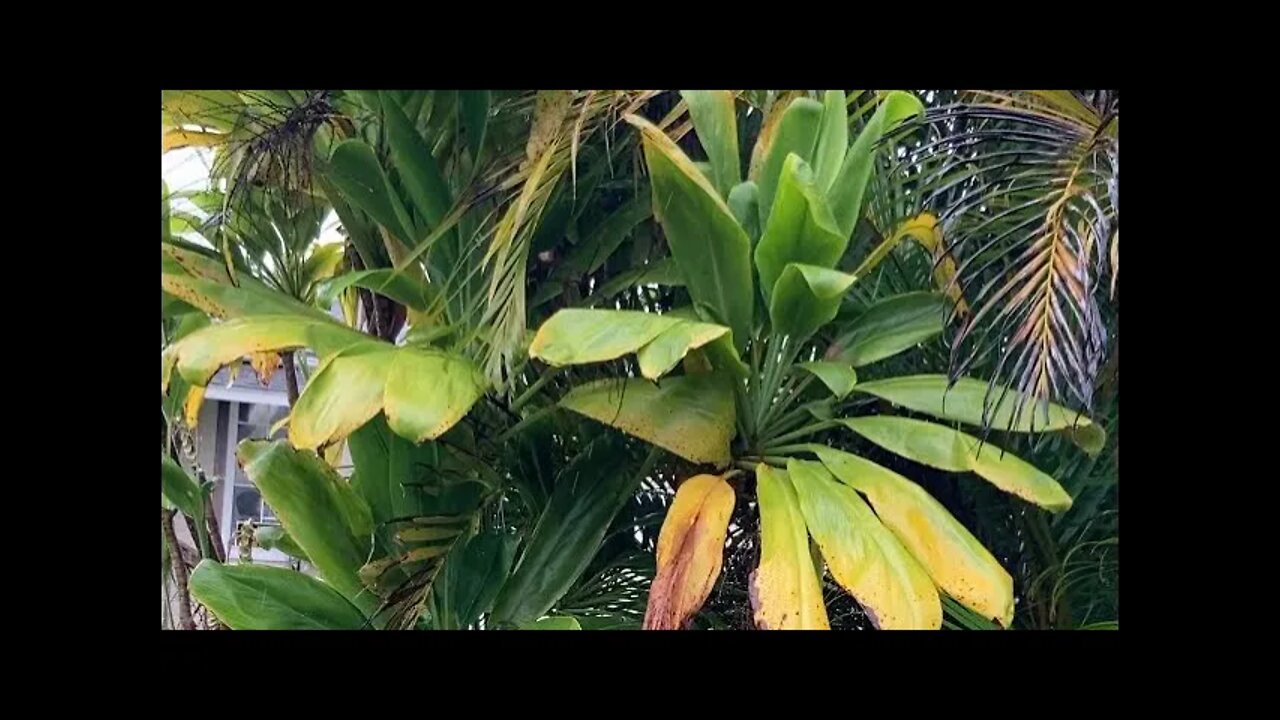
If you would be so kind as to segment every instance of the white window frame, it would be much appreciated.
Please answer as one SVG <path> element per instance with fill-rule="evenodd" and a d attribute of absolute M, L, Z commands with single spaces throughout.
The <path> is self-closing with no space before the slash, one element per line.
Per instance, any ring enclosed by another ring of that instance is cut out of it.
<path fill-rule="evenodd" d="M 277 407 L 288 407 L 287 397 L 280 393 L 250 388 L 209 387 L 206 398 L 228 402 L 229 408 L 226 427 L 217 430 L 226 433 L 227 442 L 224 459 L 223 496 L 222 500 L 220 529 L 228 561 L 240 559 L 239 548 L 235 540 L 235 529 L 234 516 L 235 476 L 238 466 L 236 455 L 236 447 L 239 441 L 239 407 L 243 404 L 265 405 Z M 268 550 L 255 546 L 252 552 L 253 563 L 287 564 L 295 560 L 279 550 Z"/>

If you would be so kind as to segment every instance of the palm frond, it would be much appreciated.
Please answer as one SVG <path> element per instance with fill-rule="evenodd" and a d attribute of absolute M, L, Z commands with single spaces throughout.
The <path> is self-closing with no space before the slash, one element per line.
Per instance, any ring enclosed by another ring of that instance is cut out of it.
<path fill-rule="evenodd" d="M 958 259 L 956 280 L 973 312 L 957 325 L 951 348 L 951 374 L 955 378 L 982 369 L 993 383 L 1015 387 L 1021 394 L 1013 422 L 1025 411 L 1046 410 L 1051 400 L 1093 411 L 1095 388 L 1108 337 L 1100 303 L 1108 288 L 1103 276 L 1115 269 L 1108 250 L 1118 233 L 1118 95 L 1101 91 L 1083 94 L 1060 91 L 993 92 L 977 91 L 962 94 L 962 100 L 927 112 L 928 136 L 901 156 L 889 181 L 905 190 L 890 211 L 881 207 L 882 218 L 921 207 L 938 213 L 948 254 Z"/>

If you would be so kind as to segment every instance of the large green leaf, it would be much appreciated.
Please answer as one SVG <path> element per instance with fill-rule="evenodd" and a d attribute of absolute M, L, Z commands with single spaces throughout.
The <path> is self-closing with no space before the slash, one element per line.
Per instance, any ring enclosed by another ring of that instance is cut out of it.
<path fill-rule="evenodd" d="M 395 348 L 389 344 L 369 341 L 351 347 L 325 360 L 307 384 L 291 410 L 288 434 L 290 442 L 298 448 L 316 449 L 345 437 L 363 425 L 382 409 L 389 372 L 396 357 Z"/>
<path fill-rule="evenodd" d="M 774 331 L 791 336 L 798 341 L 806 339 L 836 316 L 839 310 L 842 296 L 856 280 L 854 276 L 822 267 L 791 262 L 785 267 L 776 284 L 770 306 L 770 315 Z"/>
<path fill-rule="evenodd" d="M 418 243 L 428 230 L 438 225 L 448 212 L 452 204 L 452 198 L 444 178 L 425 140 L 417 131 L 396 102 L 386 102 L 384 93 L 383 104 L 387 139 L 391 152 L 391 159 L 408 193 L 409 198 L 421 217 L 426 220 L 426 227 L 411 237 L 405 237 L 406 242 Z"/>
<path fill-rule="evenodd" d="M 726 377 L 715 373 L 706 375 L 688 375 L 664 380 L 660 386 L 638 378 L 598 381 L 576 387 L 561 400 L 562 406 L 661 447 L 693 462 L 714 464 L 721 468 L 730 461 L 729 444 L 735 430 L 735 416 L 733 392 Z"/>
<path fill-rule="evenodd" d="M 363 425 L 381 410 L 385 410 L 390 427 L 397 433 L 416 442 L 437 438 L 456 424 L 483 393 L 486 383 L 471 360 L 447 352 L 413 347 L 396 347 L 377 342 L 364 342 L 346 349 L 323 362 L 296 402 L 291 414 L 289 436 L 294 446 L 313 449 L 342 439 Z"/>
<path fill-rule="evenodd" d="M 614 518 L 638 487 L 641 477 L 623 459 L 619 437 L 607 432 L 592 440 L 557 477 L 555 488 L 527 543 L 514 573 L 504 586 L 494 607 L 493 618 L 495 622 L 517 624 L 530 622 L 544 615 L 574 584 L 593 558 Z"/>
<path fill-rule="evenodd" d="M 857 367 L 865 366 L 916 346 L 942 332 L 949 305 L 945 295 L 928 292 L 912 292 L 893 296 L 875 303 L 853 322 L 851 329 L 841 335 L 834 344 L 839 358 Z"/>
<path fill-rule="evenodd" d="M 360 343 L 376 344 L 390 350 L 390 346 L 331 321 L 294 315 L 256 315 L 231 320 L 197 330 L 171 345 L 162 354 L 162 390 L 167 387 L 170 371 L 175 368 L 183 380 L 203 388 L 221 367 L 254 353 L 287 350 L 302 347 L 313 347 L 318 354 L 324 355 Z"/>
<path fill-rule="evenodd" d="M 489 90 L 458 91 L 458 100 L 462 122 L 467 138 L 467 145 L 474 163 L 478 166 L 480 154 L 485 138 L 492 98 Z"/>
<path fill-rule="evenodd" d="M 853 390 L 858 381 L 856 371 L 847 363 L 828 361 L 813 361 L 798 364 L 797 366 L 818 378 L 832 393 L 837 399 L 841 400 Z"/>
<path fill-rule="evenodd" d="M 934 585 L 928 574 L 902 544 L 880 521 L 853 489 L 837 482 L 823 464 L 791 458 L 788 462 L 788 473 L 797 492 L 800 508 L 809 531 L 816 541 L 835 580 L 860 603 L 878 629 L 939 629 L 942 621 L 941 603 Z"/>
<path fill-rule="evenodd" d="M 325 313 L 268 287 L 244 273 L 237 274 L 238 285 L 232 284 L 222 262 L 211 257 L 171 244 L 162 243 L 162 291 L 217 318 L 233 318 L 265 314 L 306 316 L 317 319 L 327 319 Z"/>
<path fill-rule="evenodd" d="M 283 568 L 254 564 L 225 565 L 206 559 L 199 564 L 190 576 L 189 587 L 192 595 L 222 622 L 234 630 L 358 630 L 366 626 L 365 616 L 339 593 L 324 583 L 299 572 Z"/>
<path fill-rule="evenodd" d="M 306 554 L 292 539 L 282 527 L 275 525 L 268 525 L 254 528 L 254 542 L 260 547 L 267 550 L 275 550 L 286 554 L 294 558 L 308 562 L 310 561 Z"/>
<path fill-rule="evenodd" d="M 769 302 L 779 277 L 788 264 L 797 263 L 831 269 L 842 256 L 848 243 L 848 235 L 839 233 L 823 195 L 815 183 L 814 175 L 808 164 L 796 154 L 787 157 L 782 169 L 774 205 L 760 241 L 755 250 L 754 257 L 764 299 Z"/>
<path fill-rule="evenodd" d="M 988 619 L 993 619 L 1008 627 L 1012 620 L 1014 609 L 1013 584 L 1011 577 L 985 547 L 938 502 L 919 486 L 894 472 L 858 456 L 814 444 L 812 448 L 823 463 L 837 478 L 866 495 L 881 522 L 893 532 L 925 569 L 938 587 L 967 607 Z"/>
<path fill-rule="evenodd" d="M 193 518 L 203 518 L 203 501 L 200 490 L 194 480 L 173 460 L 166 456 L 162 455 L 162 497 L 187 515 Z"/>
<path fill-rule="evenodd" d="M 881 140 L 886 132 L 902 121 L 923 112 L 923 104 L 910 93 L 894 91 L 887 94 L 882 103 L 848 151 L 838 174 L 830 187 L 829 196 L 831 208 L 838 227 L 846 237 L 850 236 L 861 214 L 864 195 L 875 164 L 875 153 Z"/>
<path fill-rule="evenodd" d="M 400 348 L 396 352 L 387 377 L 384 401 L 384 408 L 391 429 L 400 435 L 416 442 L 438 438 L 455 425 L 484 393 L 487 383 L 477 367 L 467 358 L 442 351 Z"/>
<path fill-rule="evenodd" d="M 524 630 L 549 631 L 569 631 L 582 630 L 580 623 L 575 617 L 569 616 L 550 616 L 528 623 L 522 624 L 519 629 Z"/>
<path fill-rule="evenodd" d="M 759 464 L 756 469 L 762 547 L 759 566 L 752 574 L 750 582 L 750 596 L 756 627 L 760 629 L 830 629 L 823 600 L 822 587 L 811 556 L 808 533 L 795 490 L 786 471 Z"/>
<path fill-rule="evenodd" d="M 507 533 L 489 532 L 474 536 L 451 552 L 440 577 L 433 586 L 434 616 L 438 627 L 442 629 L 463 629 L 475 623 L 481 615 L 489 611 L 507 578 L 514 560 L 518 537 Z"/>
<path fill-rule="evenodd" d="M 746 181 L 735 186 L 729 191 L 727 203 L 734 217 L 745 231 L 748 236 L 753 248 L 760 238 L 761 234 L 758 185 L 751 181 Z"/>
<path fill-rule="evenodd" d="M 824 93 L 822 125 L 814 155 L 813 164 L 817 185 L 824 195 L 834 181 L 847 153 L 848 143 L 848 116 L 845 93 L 841 90 L 829 90 Z"/>
<path fill-rule="evenodd" d="M 709 159 L 712 170 L 711 175 L 714 185 L 721 197 L 727 197 L 731 189 L 740 182 L 741 174 L 734 94 L 726 90 L 685 90 L 680 92 L 687 105 L 699 140 Z"/>
<path fill-rule="evenodd" d="M 600 287 L 593 299 L 596 302 L 609 299 L 621 292 L 639 286 L 644 286 L 652 284 L 678 287 L 686 285 L 682 271 L 673 258 L 668 257 L 656 260 L 649 263 L 621 273 Z"/>
<path fill-rule="evenodd" d="M 673 368 L 689 351 L 703 346 L 725 335 L 730 330 L 722 326 L 664 315 L 632 311 L 577 309 L 560 310 L 540 328 L 530 346 L 530 356 L 558 366 L 608 361 L 633 352 L 637 353 L 642 375 L 647 378 L 657 379 Z"/>
<path fill-rule="evenodd" d="M 807 163 L 811 160 L 820 133 L 823 110 L 823 104 L 808 98 L 797 98 L 786 107 L 776 131 L 770 143 L 758 178 L 761 219 L 760 226 L 766 229 L 768 225 L 784 164 L 789 155 L 796 154 Z"/>
<path fill-rule="evenodd" d="M 715 189 L 671 139 L 650 122 L 634 116 L 627 116 L 628 121 L 639 128 L 643 137 L 644 151 L 652 186 L 654 214 L 664 229 L 671 252 L 683 270 L 691 298 L 716 322 L 729 326 L 740 349 L 750 336 L 754 306 L 749 239 Z"/>
<path fill-rule="evenodd" d="M 840 419 L 841 423 L 880 446 L 914 461 L 950 472 L 974 472 L 1002 490 L 1054 512 L 1061 512 L 1070 508 L 1072 499 L 1056 480 L 1028 463 L 996 446 L 950 428 L 921 420 L 888 416 Z"/>
<path fill-rule="evenodd" d="M 288 534 L 305 553 L 327 582 L 365 613 L 371 612 L 376 606 L 376 598 L 363 587 L 357 573 L 369 554 L 373 523 L 369 508 L 344 479 L 321 458 L 310 451 L 295 450 L 283 441 L 250 441 L 241 442 L 238 448 L 238 457 L 246 473 L 279 519 Z"/>
<path fill-rule="evenodd" d="M 348 201 L 366 213 L 398 238 L 407 243 L 413 239 L 412 229 L 404 221 L 407 214 L 378 161 L 373 149 L 361 140 L 351 139 L 339 143 L 334 149 L 327 172 L 328 178 Z"/>
<path fill-rule="evenodd" d="M 318 299 L 322 305 L 327 306 L 344 290 L 352 286 L 364 288 L 385 296 L 411 309 L 421 312 L 427 311 L 432 301 L 438 294 L 434 286 L 392 269 L 384 268 L 345 273 L 325 282 L 318 294 Z"/>
<path fill-rule="evenodd" d="M 1015 389 L 998 386 L 988 395 L 990 387 L 987 382 L 971 378 L 959 378 L 952 387 L 946 375 L 915 375 L 884 379 L 865 384 L 857 389 L 911 410 L 975 426 L 984 426 L 1014 432 L 1075 431 L 1068 434 L 1092 454 L 1099 452 L 1105 443 L 1105 430 L 1085 416 L 1062 406 L 1052 403 L 1042 406 L 1023 396 Z M 1025 405 L 1014 423 L 1014 416 L 1020 401 Z"/>

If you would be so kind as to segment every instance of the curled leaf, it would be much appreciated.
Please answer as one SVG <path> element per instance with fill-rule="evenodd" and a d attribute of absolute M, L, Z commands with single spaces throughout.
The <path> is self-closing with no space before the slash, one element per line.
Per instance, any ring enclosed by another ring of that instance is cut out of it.
<path fill-rule="evenodd" d="M 673 630 L 681 628 L 701 608 L 720 574 L 728 523 L 735 501 L 734 491 L 720 475 L 699 475 L 689 479 L 680 486 L 662 527 L 657 547 L 657 572 L 652 584 L 643 628 L 653 630 Z"/>

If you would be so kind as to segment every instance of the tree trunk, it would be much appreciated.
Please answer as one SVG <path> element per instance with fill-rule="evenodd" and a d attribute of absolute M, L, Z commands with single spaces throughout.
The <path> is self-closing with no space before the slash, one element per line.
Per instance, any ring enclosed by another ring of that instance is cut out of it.
<path fill-rule="evenodd" d="M 178 619 L 179 630 L 195 630 L 191 607 L 188 588 L 188 577 L 187 572 L 173 524 L 174 511 L 162 509 L 162 530 L 169 548 L 171 566 L 177 587 Z"/>

